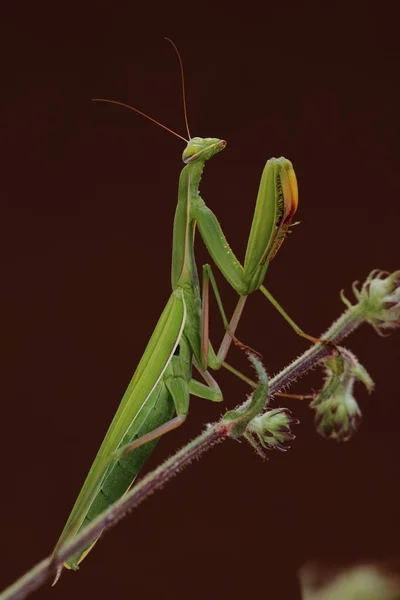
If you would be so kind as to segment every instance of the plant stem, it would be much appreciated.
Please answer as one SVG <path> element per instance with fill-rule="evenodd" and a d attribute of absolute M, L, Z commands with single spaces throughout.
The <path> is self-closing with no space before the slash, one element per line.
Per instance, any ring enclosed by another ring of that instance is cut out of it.
<path fill-rule="evenodd" d="M 50 556 L 40 562 L 8 588 L 0 596 L 0 600 L 19 600 L 26 597 L 45 583 L 48 579 L 54 575 L 67 559 L 87 546 L 89 542 L 113 526 L 154 492 L 159 489 L 170 479 L 201 454 L 229 436 L 230 430 L 229 424 L 222 419 L 222 420 L 209 426 L 205 431 L 177 452 L 156 469 L 145 476 L 134 488 L 95 519 L 81 532 L 70 541 L 62 546 L 54 556 Z M 269 393 L 271 395 L 284 389 L 328 356 L 332 350 L 331 344 L 319 343 L 310 348 L 283 370 L 270 380 Z M 359 326 L 363 321 L 356 306 L 346 310 L 336 322 L 323 334 L 322 338 L 337 344 Z"/>
<path fill-rule="evenodd" d="M 0 600 L 15 600 L 24 598 L 42 585 L 51 577 L 55 577 L 58 570 L 67 559 L 88 545 L 95 538 L 113 526 L 154 492 L 159 489 L 172 477 L 191 462 L 194 458 L 198 458 L 201 454 L 226 437 L 228 430 L 227 426 L 216 423 L 213 427 L 209 427 L 200 435 L 190 442 L 157 468 L 142 479 L 131 491 L 116 502 L 94 520 L 82 531 L 69 542 L 63 545 L 54 556 L 50 556 L 39 563 L 0 595 Z"/>

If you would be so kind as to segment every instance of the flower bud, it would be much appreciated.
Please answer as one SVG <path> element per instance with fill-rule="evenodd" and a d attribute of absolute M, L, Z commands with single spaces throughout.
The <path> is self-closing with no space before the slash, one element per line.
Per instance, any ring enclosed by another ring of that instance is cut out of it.
<path fill-rule="evenodd" d="M 378 270 L 374 270 L 369 275 L 359 292 L 356 283 L 353 284 L 353 291 L 358 301 L 358 309 L 363 319 L 372 325 L 379 335 L 383 335 L 385 330 L 395 329 L 400 326 L 400 271 L 396 271 L 391 274 Z M 342 298 L 348 307 L 352 306 L 342 293 Z"/>
<path fill-rule="evenodd" d="M 246 438 L 259 453 L 262 453 L 258 445 L 258 441 L 263 448 L 270 449 L 276 448 L 282 451 L 286 451 L 289 447 L 285 447 L 284 443 L 295 438 L 290 429 L 290 425 L 299 423 L 299 420 L 291 418 L 291 412 L 286 408 L 277 408 L 269 410 L 251 420 L 248 425 L 246 433 Z"/>
<path fill-rule="evenodd" d="M 317 396 L 309 405 L 315 410 L 315 422 L 317 430 L 323 437 L 340 441 L 348 441 L 357 428 L 362 416 L 358 405 L 352 393 L 355 380 L 361 380 L 370 393 L 374 385 L 372 379 L 353 353 L 342 347 L 337 347 L 338 353 L 324 361 L 326 375 L 324 386 Z"/>

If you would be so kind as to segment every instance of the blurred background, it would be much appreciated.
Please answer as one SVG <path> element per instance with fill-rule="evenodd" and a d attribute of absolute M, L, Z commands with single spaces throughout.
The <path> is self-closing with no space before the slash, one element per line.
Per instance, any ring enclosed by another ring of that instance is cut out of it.
<path fill-rule="evenodd" d="M 344 309 L 338 294 L 343 287 L 351 298 L 351 282 L 365 279 L 372 268 L 400 269 L 398 234 L 398 73 L 399 45 L 390 3 L 286 3 L 194 5 L 91 2 L 83 4 L 4 3 L 1 9 L 1 236 L 1 436 L 0 587 L 4 587 L 52 550 L 94 456 L 170 293 L 171 237 L 183 143 L 141 117 L 116 106 L 92 104 L 93 96 L 129 102 L 184 135 L 179 68 L 173 49 L 162 37 L 170 36 L 180 49 L 185 67 L 189 119 L 192 135 L 222 137 L 229 142 L 226 150 L 207 164 L 200 192 L 215 212 L 235 253 L 243 258 L 262 168 L 269 157 L 283 155 L 293 160 L 300 186 L 299 221 L 269 270 L 266 285 L 304 330 L 319 336 Z M 65 573 L 55 589 L 44 588 L 36 594 L 41 598 L 126 597 L 187 599 L 229 597 L 301 598 L 296 572 L 309 559 L 332 565 L 387 560 L 397 570 L 400 489 L 398 480 L 400 411 L 398 386 L 400 331 L 385 340 L 365 325 L 345 343 L 356 354 L 377 385 L 370 397 L 360 383 L 355 392 L 364 416 L 355 438 L 344 444 L 326 441 L 315 432 L 311 410 L 298 400 L 283 401 L 301 421 L 289 453 L 272 452 L 264 463 L 243 443 L 228 442 L 210 451 L 106 535 L 76 574 Z M 259 293 L 250 298 L 237 335 L 261 353 L 271 376 L 307 348 Z M 243 398 L 249 390 L 229 373 L 217 374 L 225 397 L 224 407 L 193 398 L 187 424 L 161 441 L 148 464 L 150 470 Z M 322 383 L 317 370 L 290 390 L 305 394 Z M 227 312 L 232 312 L 237 297 L 217 274 Z M 212 338 L 216 346 L 224 334 L 215 305 L 212 306 Z M 229 360 L 249 374 L 245 357 L 235 348 Z M 196 248 L 198 265 L 210 261 L 199 237 Z"/>

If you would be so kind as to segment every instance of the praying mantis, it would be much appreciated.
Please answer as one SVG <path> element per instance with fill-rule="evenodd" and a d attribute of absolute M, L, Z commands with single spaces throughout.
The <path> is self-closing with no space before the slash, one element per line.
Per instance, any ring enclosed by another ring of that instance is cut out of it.
<path fill-rule="evenodd" d="M 289 317 L 263 285 L 265 275 L 271 261 L 279 249 L 291 224 L 298 205 L 298 191 L 295 173 L 291 162 L 283 157 L 267 161 L 262 174 L 243 266 L 238 260 L 228 244 L 217 218 L 199 195 L 199 184 L 206 162 L 225 148 L 226 141 L 216 138 L 190 137 L 187 119 L 182 61 L 173 41 L 180 62 L 185 119 L 189 140 L 182 138 L 187 144 L 181 157 L 185 165 L 180 174 L 173 232 L 171 277 L 172 291 L 99 450 L 56 546 L 54 553 L 111 504 L 127 492 L 161 436 L 183 424 L 188 414 L 190 394 L 215 402 L 222 401 L 222 392 L 208 369 L 218 370 L 222 366 L 249 381 L 224 361 L 233 341 L 241 345 L 234 337 L 247 297 L 258 289 L 269 299 L 299 334 L 313 341 L 318 341 L 303 332 Z M 201 294 L 194 252 L 195 232 L 197 228 L 214 263 L 234 290 L 240 295 L 231 320 L 227 320 L 211 265 L 204 265 Z M 214 351 L 209 339 L 209 291 L 211 283 L 226 331 L 218 352 Z M 89 547 L 68 560 L 64 566 L 76 570 L 97 540 L 93 540 Z M 165 128 L 171 130 L 137 109 L 116 101 L 96 99 L 128 107 Z M 205 383 L 201 383 L 192 377 L 193 365 L 199 371 Z"/>

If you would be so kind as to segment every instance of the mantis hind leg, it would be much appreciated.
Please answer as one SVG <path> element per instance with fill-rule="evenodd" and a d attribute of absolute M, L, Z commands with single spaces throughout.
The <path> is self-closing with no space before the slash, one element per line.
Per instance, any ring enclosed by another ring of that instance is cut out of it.
<path fill-rule="evenodd" d="M 159 438 L 182 425 L 185 421 L 189 410 L 189 389 L 186 381 L 181 377 L 175 377 L 171 376 L 164 379 L 163 383 L 172 397 L 175 405 L 177 416 L 165 422 L 158 427 L 127 444 L 118 448 L 113 454 L 113 459 L 118 459 L 130 453 L 136 449 L 154 440 Z"/>
<path fill-rule="evenodd" d="M 128 444 L 119 448 L 118 450 L 114 452 L 114 458 L 117 459 L 130 453 L 136 449 L 156 439 L 177 428 L 184 423 L 186 419 L 186 415 L 178 415 L 171 419 L 159 427 Z"/>
<path fill-rule="evenodd" d="M 172 397 L 175 405 L 177 416 L 167 421 L 153 430 L 134 440 L 134 441 L 119 448 L 114 453 L 114 458 L 117 459 L 154 440 L 159 438 L 182 425 L 186 420 L 189 408 L 189 397 L 190 393 L 197 396 L 216 402 L 222 401 L 222 393 L 218 385 L 210 375 L 212 381 L 207 382 L 207 386 L 193 379 L 188 382 L 180 377 L 170 377 L 166 379 L 164 383 Z"/>

